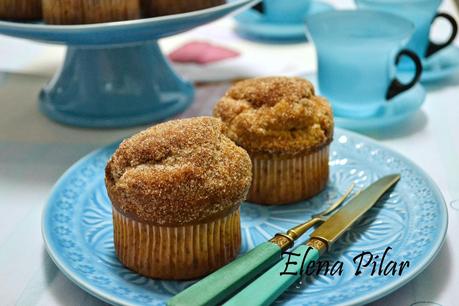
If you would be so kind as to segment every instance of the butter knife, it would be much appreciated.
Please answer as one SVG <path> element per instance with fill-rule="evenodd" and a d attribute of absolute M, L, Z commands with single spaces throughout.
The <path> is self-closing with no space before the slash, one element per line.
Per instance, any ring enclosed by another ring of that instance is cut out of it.
<path fill-rule="evenodd" d="M 301 271 L 302 267 L 306 267 L 312 261 L 316 261 L 320 256 L 324 252 L 332 245 L 363 215 L 393 186 L 399 181 L 401 175 L 396 174 L 383 177 L 352 198 L 346 205 L 317 228 L 311 235 L 309 240 L 304 244 L 295 249 L 294 252 L 300 256 L 296 258 L 303 258 L 303 263 L 289 266 L 288 274 L 281 275 L 285 270 L 289 258 L 286 255 L 283 259 L 224 304 L 226 306 L 255 305 L 269 305 L 279 296 L 301 277 Z"/>

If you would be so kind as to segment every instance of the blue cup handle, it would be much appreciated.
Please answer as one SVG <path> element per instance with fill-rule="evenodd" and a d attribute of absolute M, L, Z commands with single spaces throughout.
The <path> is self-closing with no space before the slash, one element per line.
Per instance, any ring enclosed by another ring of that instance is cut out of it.
<path fill-rule="evenodd" d="M 434 43 L 435 42 L 430 41 L 426 50 L 425 57 L 429 57 L 444 48 L 451 44 L 454 40 L 457 34 L 458 30 L 458 25 L 453 16 L 450 15 L 446 13 L 437 13 L 433 20 L 432 19 L 432 23 L 438 18 L 443 18 L 447 20 L 451 25 L 452 29 L 451 34 L 449 38 L 446 42 L 438 44 Z"/>
<path fill-rule="evenodd" d="M 397 54 L 395 64 L 398 65 L 402 56 L 406 56 L 414 62 L 415 66 L 415 75 L 409 83 L 404 83 L 400 82 L 397 78 L 394 78 L 390 84 L 386 94 L 386 100 L 388 101 L 404 91 L 408 90 L 414 86 L 420 79 L 423 69 L 421 61 L 417 54 L 407 49 L 403 49 Z"/>

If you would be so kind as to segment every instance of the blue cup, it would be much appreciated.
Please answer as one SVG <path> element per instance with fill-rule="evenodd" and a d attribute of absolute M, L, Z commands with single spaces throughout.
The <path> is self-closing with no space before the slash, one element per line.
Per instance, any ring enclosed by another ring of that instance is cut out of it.
<path fill-rule="evenodd" d="M 354 0 L 359 8 L 379 10 L 399 15 L 411 21 L 415 26 L 416 30 L 408 44 L 407 47 L 417 53 L 422 58 L 426 58 L 432 55 L 451 44 L 457 35 L 458 27 L 457 23 L 453 17 L 446 13 L 439 13 L 437 12 L 442 0 Z M 438 18 L 442 18 L 448 21 L 451 25 L 452 30 L 449 39 L 442 43 L 435 43 L 430 40 L 430 31 L 432 23 Z"/>
<path fill-rule="evenodd" d="M 421 60 L 414 52 L 402 48 L 408 41 L 414 32 L 414 25 L 406 19 L 388 13 L 371 10 L 339 10 L 315 14 L 309 17 L 306 21 L 308 38 L 314 43 L 317 51 L 318 65 L 318 82 L 320 93 L 325 96 L 331 101 L 335 114 L 347 117 L 366 117 L 374 114 L 386 103 L 399 94 L 411 88 L 419 81 L 422 70 Z M 409 83 L 401 83 L 396 77 L 396 66 L 402 56 L 406 56 L 412 60 L 416 67 L 413 77 Z"/>
<path fill-rule="evenodd" d="M 306 16 L 309 10 L 311 4 L 311 0 L 264 0 L 254 7 L 255 9 L 264 15 L 267 21 L 275 23 L 290 24 L 294 24 L 303 23 Z"/>

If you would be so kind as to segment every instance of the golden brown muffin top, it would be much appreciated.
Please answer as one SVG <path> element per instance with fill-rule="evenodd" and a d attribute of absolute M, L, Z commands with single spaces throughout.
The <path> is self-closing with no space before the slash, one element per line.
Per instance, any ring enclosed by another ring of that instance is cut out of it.
<path fill-rule="evenodd" d="M 247 80 L 239 82 L 232 86 L 214 108 L 214 115 L 222 120 L 226 124 L 225 132 L 231 139 L 251 153 L 278 154 L 292 155 L 317 150 L 331 142 L 333 135 L 333 117 L 330 105 L 324 98 L 315 95 L 314 88 L 310 82 L 302 78 L 282 77 L 267 77 Z"/>
<path fill-rule="evenodd" d="M 107 164 L 105 178 L 108 193 L 113 204 L 120 212 L 139 221 L 160 225 L 175 226 L 205 222 L 224 216 L 238 208 L 240 204 L 245 198 L 251 182 L 251 161 L 246 151 L 236 145 L 222 133 L 222 124 L 219 119 L 208 117 L 200 117 L 171 121 L 156 125 L 122 142 Z"/>

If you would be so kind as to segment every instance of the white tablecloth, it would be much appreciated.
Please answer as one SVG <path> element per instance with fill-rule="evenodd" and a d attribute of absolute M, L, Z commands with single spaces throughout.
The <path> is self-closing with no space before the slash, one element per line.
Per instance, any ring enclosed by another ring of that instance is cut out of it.
<path fill-rule="evenodd" d="M 52 186 L 62 173 L 77 160 L 92 150 L 129 135 L 142 128 L 115 130 L 101 130 L 81 129 L 63 126 L 50 121 L 37 111 L 37 95 L 41 87 L 62 61 L 63 47 L 49 46 L 0 36 L 0 71 L 12 71 L 16 73 L 0 73 L 0 305 L 98 305 L 102 303 L 74 285 L 58 270 L 44 250 L 40 229 L 42 209 Z M 459 227 L 459 75 L 445 83 L 429 86 L 427 99 L 422 109 L 405 128 L 370 135 L 385 145 L 407 156 L 430 174 L 443 193 L 449 209 L 449 228 L 446 242 L 437 258 L 425 271 L 407 285 L 379 301 L 373 305 L 459 305 L 459 243 L 456 238 Z M 244 65 L 238 66 L 238 73 L 243 75 L 280 73 L 284 72 L 307 73 L 315 70 L 314 48 L 305 44 L 293 45 L 267 46 L 238 40 L 230 31 L 231 22 L 227 20 L 160 42 L 165 50 L 171 50 L 185 41 L 198 38 L 219 41 L 218 35 L 223 35 L 225 44 L 244 51 L 247 57 Z M 208 113 L 215 100 L 224 92 L 226 85 L 207 85 L 198 90 L 197 100 L 181 117 Z M 270 67 L 259 67 L 258 62 L 250 58 L 275 58 L 277 62 Z M 208 73 L 210 77 L 220 70 L 224 66 Z M 450 12 L 453 6 L 446 2 L 445 7 Z M 347 5 L 343 0 L 338 6 Z M 192 77 L 196 74 L 188 71 Z"/>

